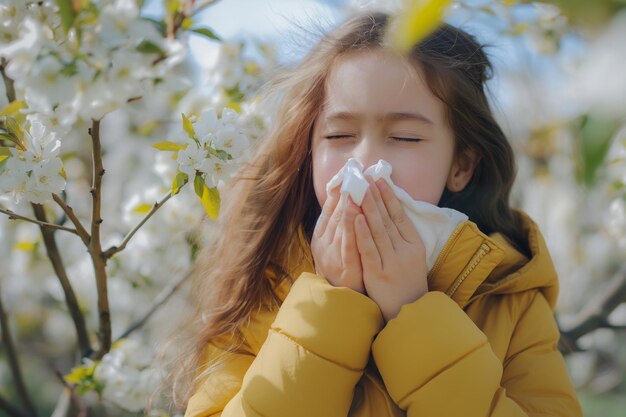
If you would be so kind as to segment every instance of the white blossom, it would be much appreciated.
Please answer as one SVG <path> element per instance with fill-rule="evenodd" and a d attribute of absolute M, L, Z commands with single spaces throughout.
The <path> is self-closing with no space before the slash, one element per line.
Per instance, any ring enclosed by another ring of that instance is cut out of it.
<path fill-rule="evenodd" d="M 246 137 L 234 126 L 227 126 L 218 132 L 215 138 L 214 146 L 219 149 L 222 149 L 229 153 L 234 159 L 239 158 L 250 145 L 250 143 Z"/>
<path fill-rule="evenodd" d="M 216 59 L 214 63 L 208 70 L 207 82 L 212 86 L 218 86 L 224 95 L 225 90 L 232 90 L 236 89 L 245 98 L 249 98 L 269 78 L 272 71 L 276 65 L 276 51 L 271 45 L 259 42 L 250 44 L 249 46 L 257 49 L 256 59 L 249 58 L 246 54 L 243 42 L 225 41 L 220 44 Z"/>
<path fill-rule="evenodd" d="M 146 407 L 147 401 L 154 390 L 155 386 L 159 383 L 161 376 L 156 369 L 147 367 L 150 363 L 150 355 L 146 355 L 146 347 L 132 339 L 125 339 L 119 342 L 116 347 L 105 355 L 97 366 L 93 376 L 104 383 L 103 398 L 129 411 L 135 412 L 140 411 Z"/>
<path fill-rule="evenodd" d="M 0 56 L 4 57 L 9 60 L 17 56 L 23 56 L 32 60 L 36 57 L 42 46 L 43 36 L 43 32 L 41 26 L 36 22 L 34 18 L 27 16 L 21 20 L 16 7 L 14 7 L 0 5 L 0 33 L 5 37 L 13 38 L 8 42 L 2 42 L 0 36 Z M 11 14 L 15 14 L 5 21 L 3 18 L 10 16 Z"/>
<path fill-rule="evenodd" d="M 206 151 L 204 148 L 200 148 L 196 146 L 192 143 L 187 146 L 184 150 L 179 151 L 177 159 L 179 166 L 179 170 L 187 174 L 190 178 L 194 177 L 201 164 L 206 158 Z"/>
<path fill-rule="evenodd" d="M 55 133 L 46 131 L 45 126 L 34 117 L 30 119 L 30 133 L 26 135 L 27 142 L 25 151 L 20 151 L 15 148 L 8 148 L 11 154 L 0 174 L 0 193 L 11 193 L 17 204 L 22 198 L 35 203 L 43 203 L 51 199 L 51 193 L 58 193 L 65 188 L 65 180 L 61 175 L 62 163 L 58 155 L 61 144 Z"/>

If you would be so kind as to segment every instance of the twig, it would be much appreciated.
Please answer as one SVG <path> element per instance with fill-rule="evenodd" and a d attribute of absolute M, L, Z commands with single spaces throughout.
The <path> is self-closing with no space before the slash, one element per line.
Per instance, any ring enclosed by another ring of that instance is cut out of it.
<path fill-rule="evenodd" d="M 115 341 L 128 337 L 133 332 L 143 326 L 154 313 L 161 306 L 185 283 L 191 275 L 191 271 L 189 271 L 175 282 L 168 287 L 164 288 L 157 296 L 153 304 L 142 316 L 131 324 Z"/>
<path fill-rule="evenodd" d="M 194 15 L 198 13 L 204 9 L 208 7 L 213 5 L 219 1 L 220 0 L 205 0 L 204 2 L 195 7 L 195 10 L 193 10 L 192 15 Z"/>
<path fill-rule="evenodd" d="M 89 234 L 75 214 L 73 210 L 60 196 L 55 193 L 52 193 L 53 199 L 62 209 L 76 228 L 76 233 L 82 240 L 85 245 L 89 246 L 91 238 Z"/>
<path fill-rule="evenodd" d="M 15 89 L 13 80 L 6 75 L 5 69 L 8 61 L 4 58 L 0 58 L 0 72 L 2 76 L 4 82 L 7 98 L 9 103 L 15 101 L 16 97 Z"/>
<path fill-rule="evenodd" d="M 100 341 L 100 345 L 95 359 L 101 359 L 111 348 L 111 327 L 106 270 L 106 263 L 107 259 L 103 256 L 100 239 L 100 226 L 103 221 L 101 217 L 101 195 L 102 179 L 105 173 L 102 158 L 102 152 L 100 138 L 100 120 L 93 120 L 89 133 L 92 139 L 93 180 L 91 189 L 92 201 L 91 238 L 88 247 L 94 268 L 98 298 L 98 309 L 100 325 L 99 333 Z"/>
<path fill-rule="evenodd" d="M 614 330 L 626 330 L 626 325 L 613 325 L 609 323 L 608 323 L 602 327 L 608 328 Z"/>
<path fill-rule="evenodd" d="M 75 326 L 78 342 L 82 356 L 90 355 L 92 351 L 84 317 L 82 313 L 76 296 L 67 274 L 62 258 L 54 237 L 54 231 L 49 230 L 44 227 L 40 226 L 41 231 L 46 251 L 56 275 L 63 289 L 67 306 Z M 35 216 L 41 223 L 46 223 L 46 214 L 42 205 L 38 204 L 32 204 Z"/>
<path fill-rule="evenodd" d="M 22 411 L 5 401 L 4 398 L 0 397 L 0 404 L 4 410 L 16 417 L 36 417 L 36 413 L 35 408 L 28 395 L 23 379 L 10 330 L 7 316 L 2 303 L 2 298 L 0 293 L 0 326 L 2 330 L 2 341 L 4 346 L 15 384 L 15 388 L 26 410 Z M 0 58 L 0 71 L 5 87 L 6 94 L 9 104 L 16 100 L 16 94 L 13 80 L 7 76 L 5 71 L 7 63 L 6 58 Z"/>
<path fill-rule="evenodd" d="M 71 391 L 68 387 L 64 387 L 59 398 L 55 407 L 50 416 L 51 417 L 67 417 L 69 410 L 71 402 Z"/>
<path fill-rule="evenodd" d="M 53 372 L 55 376 L 59 379 L 64 388 L 64 389 L 51 416 L 52 417 L 63 417 L 67 416 L 70 409 L 70 404 L 73 403 L 77 411 L 76 417 L 88 417 L 88 410 L 84 401 L 75 391 L 75 387 L 67 382 L 58 370 L 54 369 Z"/>
<path fill-rule="evenodd" d="M 105 259 L 109 259 L 115 254 L 123 250 L 133 236 L 147 221 L 166 201 L 172 197 L 172 193 L 170 192 L 158 202 L 155 203 L 150 211 L 146 215 L 127 235 L 119 246 L 113 246 L 106 250 L 103 255 Z"/>
<path fill-rule="evenodd" d="M 13 339 L 9 325 L 8 318 L 3 305 L 1 293 L 0 296 L 0 327 L 2 331 L 2 343 L 4 346 L 14 382 L 15 389 L 25 411 L 25 415 L 30 416 L 36 416 L 35 408 L 28 394 L 24 381 L 18 356 L 17 355 Z"/>
<path fill-rule="evenodd" d="M 0 208 L 0 212 L 8 215 L 10 220 L 22 220 L 37 224 L 46 228 L 54 230 L 60 230 L 69 232 L 78 235 L 76 229 L 69 228 L 50 223 L 48 223 L 29 218 L 25 216 L 20 215 L 8 209 L 4 209 Z"/>
<path fill-rule="evenodd" d="M 0 409 L 5 411 L 9 417 L 29 417 L 29 415 L 19 408 L 9 402 L 4 398 L 0 395 Z"/>
<path fill-rule="evenodd" d="M 594 330 L 604 327 L 624 327 L 622 326 L 613 326 L 608 323 L 608 317 L 622 302 L 626 302 L 626 264 L 624 264 L 612 278 L 607 286 L 596 296 L 595 296 L 583 310 L 578 319 L 571 329 L 565 331 L 561 331 L 561 336 L 560 347 L 564 347 L 564 353 L 569 353 L 568 350 L 573 351 L 582 351 L 577 343 L 578 339 Z"/>

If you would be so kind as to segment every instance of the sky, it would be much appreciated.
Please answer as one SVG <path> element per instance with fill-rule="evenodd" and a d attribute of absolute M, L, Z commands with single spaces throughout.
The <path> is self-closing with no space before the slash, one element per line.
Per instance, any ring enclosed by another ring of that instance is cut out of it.
<path fill-rule="evenodd" d="M 297 63 L 308 51 L 316 40 L 316 32 L 329 30 L 345 18 L 346 6 L 351 0 L 220 0 L 197 16 L 195 25 L 209 27 L 226 40 L 248 40 L 253 38 L 276 44 L 279 63 Z M 495 76 L 489 83 L 495 102 L 504 109 L 514 108 L 519 96 L 519 85 L 514 87 L 501 81 L 500 74 L 512 68 L 527 68 L 530 80 L 538 85 L 537 89 L 549 103 L 552 99 L 556 105 L 564 103 L 559 92 L 564 89 L 563 63 L 556 63 L 553 58 L 530 53 L 525 39 L 501 35 L 499 30 L 509 28 L 505 23 L 484 13 L 467 12 L 457 8 L 448 15 L 447 21 L 464 29 L 477 37 L 478 41 L 489 45 L 486 50 L 495 68 Z M 192 57 L 201 67 L 210 68 L 217 54 L 218 44 L 201 36 L 193 35 L 189 41 Z M 582 46 L 574 37 L 567 37 L 562 47 L 567 52 L 559 56 L 572 57 L 581 54 Z M 516 21 L 531 20 L 536 10 L 533 5 L 515 7 L 513 17 Z M 146 0 L 144 15 L 154 17 L 162 16 L 162 0 Z M 479 5 L 493 3 L 489 0 L 468 0 L 464 2 Z M 559 93 L 551 96 L 545 88 Z"/>
<path fill-rule="evenodd" d="M 331 24 L 339 20 L 342 1 L 302 0 L 220 0 L 214 5 L 201 12 L 197 20 L 196 24 L 209 27 L 226 40 L 247 39 L 252 37 L 277 44 L 280 62 L 294 62 L 303 56 L 306 51 L 293 45 L 294 39 L 302 36 L 302 31 L 298 31 L 297 24 L 311 27 L 311 21 L 321 23 Z M 193 36 L 190 40 L 190 46 L 194 57 L 201 65 L 210 65 L 215 56 L 217 49 L 217 45 L 203 37 Z M 162 14 L 161 0 L 148 0 L 143 14 L 151 16 L 158 16 Z"/>

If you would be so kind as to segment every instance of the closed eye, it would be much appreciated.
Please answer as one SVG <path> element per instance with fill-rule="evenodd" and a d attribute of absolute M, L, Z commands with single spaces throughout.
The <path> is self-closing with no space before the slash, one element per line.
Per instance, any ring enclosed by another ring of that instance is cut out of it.
<path fill-rule="evenodd" d="M 422 140 L 423 139 L 416 138 L 396 137 L 391 137 L 394 139 L 398 141 L 413 142 L 418 142 Z M 354 137 L 351 135 L 333 135 L 329 136 L 326 136 L 327 139 L 336 139 Z"/>
<path fill-rule="evenodd" d="M 422 140 L 422 139 L 417 138 L 413 138 L 397 137 L 393 137 L 393 139 L 395 139 L 399 141 L 414 142 L 418 142 Z"/>
<path fill-rule="evenodd" d="M 332 136 L 326 136 L 327 139 L 337 139 L 341 138 L 352 137 L 351 135 L 334 135 Z"/>

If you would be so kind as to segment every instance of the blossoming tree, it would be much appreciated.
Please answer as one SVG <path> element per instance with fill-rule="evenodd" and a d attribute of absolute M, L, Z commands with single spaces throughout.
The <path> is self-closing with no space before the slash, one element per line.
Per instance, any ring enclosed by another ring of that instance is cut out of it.
<path fill-rule="evenodd" d="M 260 104 L 258 90 L 277 66 L 275 47 L 258 42 L 225 41 L 211 29 L 198 23 L 200 14 L 212 6 L 215 0 L 163 0 L 164 15 L 150 18 L 142 12 L 142 0 L 0 0 L 0 227 L 0 318 L 3 360 L 0 364 L 0 409 L 12 416 L 141 413 L 162 377 L 161 369 L 152 362 L 156 346 L 186 313 L 185 283 L 206 229 L 219 214 L 221 191 L 247 157 L 271 120 L 272 108 Z M 599 314 L 574 315 L 587 300 L 573 298 L 562 314 L 572 318 L 563 333 L 567 351 L 581 351 L 591 343 L 583 338 L 599 327 L 620 327 L 607 319 L 624 299 L 624 270 L 616 267 L 626 245 L 624 190 L 624 116 L 619 87 L 598 96 L 596 87 L 584 87 L 616 55 L 604 56 L 606 42 L 624 35 L 618 24 L 601 46 L 589 45 L 598 59 L 579 66 L 572 81 L 584 94 L 574 100 L 589 106 L 511 126 L 511 134 L 523 156 L 516 198 L 520 206 L 538 214 L 539 224 L 558 223 L 552 232 L 591 251 L 608 229 L 618 244 L 606 248 L 594 263 L 571 257 L 576 249 L 569 242 L 552 244 L 559 273 L 572 274 L 578 280 L 562 289 L 567 293 L 590 283 L 586 273 L 617 277 L 609 287 L 618 297 L 598 295 Z M 538 3 L 530 21 L 517 20 L 515 9 L 531 2 L 507 0 L 486 2 L 460 1 L 385 2 L 351 1 L 350 8 L 387 8 L 400 16 L 395 38 L 400 49 L 427 33 L 411 30 L 417 27 L 433 28 L 445 13 L 487 16 L 502 25 L 502 35 L 531 40 L 536 55 L 559 56 L 561 39 L 571 30 L 564 15 L 554 6 Z M 585 185 L 587 211 L 602 210 L 592 202 L 611 203 L 604 223 L 585 223 L 586 214 L 561 205 L 544 210 L 551 189 L 569 189 L 563 202 L 580 193 L 580 183 Z M 201 68 L 190 59 L 188 40 L 195 35 L 219 46 L 213 67 Z M 520 71 L 507 74 L 520 103 L 534 101 L 525 83 L 514 84 Z M 606 0 L 607 15 L 614 13 L 611 0 Z M 575 7 L 569 11 L 574 20 L 580 12 Z M 555 217 L 570 219 L 570 223 L 554 222 Z"/>

